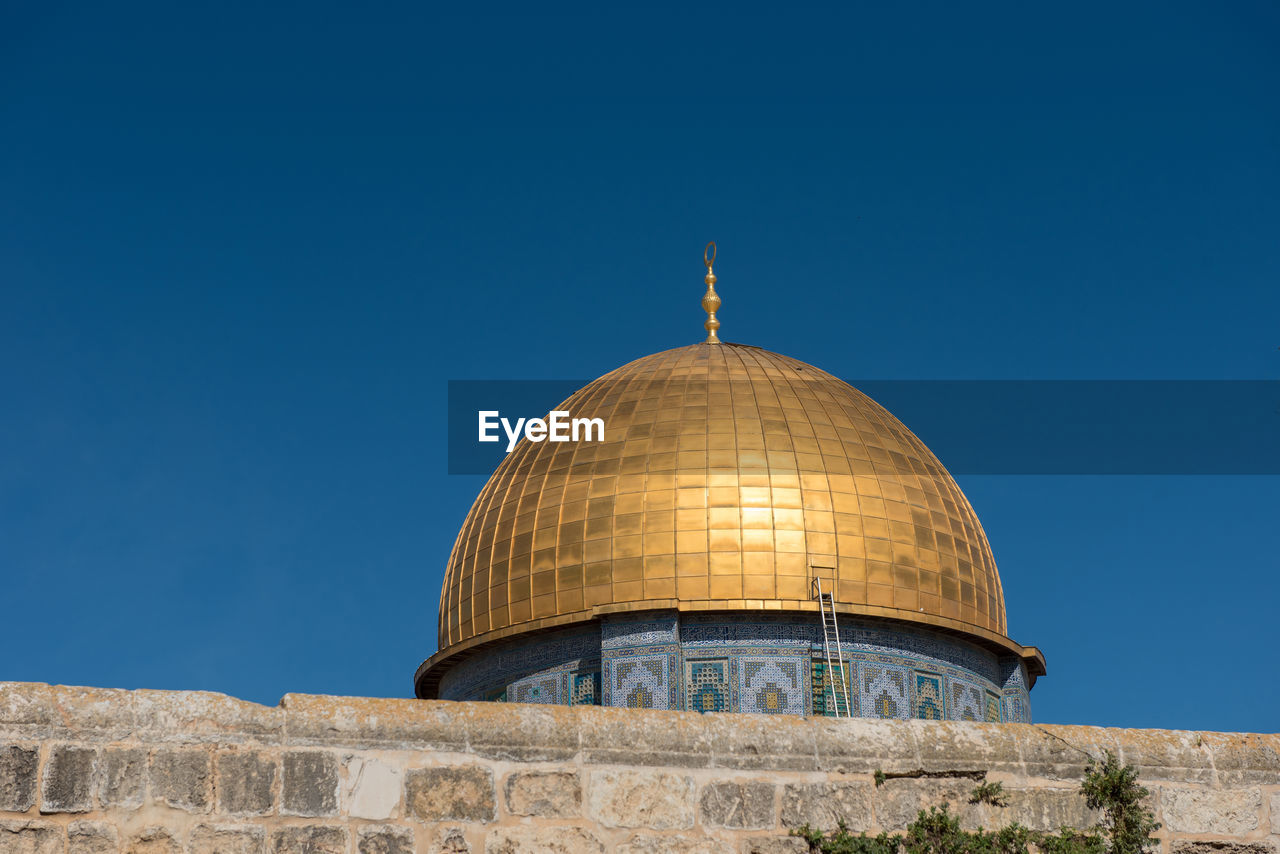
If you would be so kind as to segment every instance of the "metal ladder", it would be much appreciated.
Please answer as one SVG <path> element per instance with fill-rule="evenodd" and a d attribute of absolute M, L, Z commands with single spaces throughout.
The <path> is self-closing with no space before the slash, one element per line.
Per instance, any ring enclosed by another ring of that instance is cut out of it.
<path fill-rule="evenodd" d="M 832 593 L 823 590 L 820 577 L 815 576 L 813 580 L 813 596 L 819 603 L 823 628 L 823 649 L 826 661 L 826 670 L 831 693 L 831 707 L 835 717 L 851 717 L 851 706 L 848 683 L 845 677 L 845 663 L 843 659 L 840 637 Z M 840 685 L 837 693 L 837 681 Z"/>

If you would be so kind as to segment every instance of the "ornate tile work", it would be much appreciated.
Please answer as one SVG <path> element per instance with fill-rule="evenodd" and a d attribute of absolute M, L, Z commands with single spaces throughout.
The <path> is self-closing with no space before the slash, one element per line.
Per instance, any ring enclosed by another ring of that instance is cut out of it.
<path fill-rule="evenodd" d="M 1028 693 L 1029 680 L 1022 660 L 1010 657 L 1000 661 L 1004 676 L 1000 692 L 1003 711 L 1004 722 L 1031 723 L 1031 711 Z"/>
<path fill-rule="evenodd" d="M 482 699 L 516 681 L 540 673 L 564 669 L 583 669 L 591 662 L 598 662 L 600 654 L 600 629 L 594 626 L 547 633 L 533 638 L 514 639 L 458 664 L 447 672 L 441 682 L 440 695 L 442 699 L 461 700 Z"/>
<path fill-rule="evenodd" d="M 863 716 L 884 718 L 907 719 L 911 717 L 910 689 L 911 670 L 904 667 L 863 661 L 859 666 L 859 705 Z"/>
<path fill-rule="evenodd" d="M 672 674 L 680 674 L 679 624 L 674 611 L 658 619 L 652 613 L 639 620 L 625 615 L 606 617 L 602 624 L 603 706 L 635 706 L 660 709 L 681 708 L 683 704 L 679 679 Z"/>
<path fill-rule="evenodd" d="M 958 639 L 939 636 L 906 629 L 890 628 L 874 624 L 849 621 L 848 629 L 843 621 L 841 625 L 842 644 L 845 652 L 867 652 L 893 654 L 936 662 L 936 667 L 948 666 L 968 671 L 994 683 L 998 682 L 999 670 L 996 657 L 988 652 Z"/>
<path fill-rule="evenodd" d="M 1010 657 L 1000 659 L 1001 678 L 996 680 L 1003 689 L 1020 689 L 1027 690 L 1028 680 L 1023 662 L 1019 659 Z"/>
<path fill-rule="evenodd" d="M 670 658 L 666 655 L 647 655 L 630 657 L 614 661 L 612 668 L 612 692 L 611 704 L 617 706 L 664 709 L 670 708 Z"/>
<path fill-rule="evenodd" d="M 957 679 L 950 679 L 949 684 L 949 702 L 952 720 L 973 721 L 982 721 L 986 719 L 985 699 L 983 689 L 976 685 L 970 684 Z"/>
<path fill-rule="evenodd" d="M 985 720 L 988 722 L 1001 722 L 1001 709 L 1000 696 L 989 690 L 986 693 L 986 716 Z"/>
<path fill-rule="evenodd" d="M 943 676 L 936 674 L 916 672 L 914 676 L 915 680 L 915 694 L 914 717 L 927 720 L 945 720 L 945 706 L 943 684 Z"/>
<path fill-rule="evenodd" d="M 739 711 L 752 713 L 806 715 L 805 684 L 808 673 L 805 659 L 792 656 L 777 656 L 765 657 L 753 656 L 740 658 L 738 662 L 739 684 Z"/>
<path fill-rule="evenodd" d="M 1005 718 L 1005 723 L 1028 723 L 1023 718 L 1023 700 L 1019 697 L 1005 697 L 1000 700 L 1004 704 Z"/>
<path fill-rule="evenodd" d="M 721 712 L 728 711 L 730 706 L 729 663 L 727 659 L 695 660 L 686 662 L 686 709 L 701 712 Z"/>
<path fill-rule="evenodd" d="M 638 620 L 615 617 L 605 620 L 601 628 L 600 642 L 603 649 L 614 649 L 638 646 L 648 646 L 678 642 L 678 632 L 679 624 L 674 614 L 667 618 Z"/>
<path fill-rule="evenodd" d="M 838 675 L 836 692 L 833 696 L 831 680 L 825 657 L 820 648 L 814 650 L 811 662 L 812 684 L 812 714 L 820 716 L 837 716 L 837 710 L 843 715 L 844 694 L 840 693 L 838 681 L 842 675 L 852 709 L 852 716 L 859 716 L 859 698 L 857 688 L 852 682 L 852 677 L 856 670 L 856 664 L 832 662 Z"/>
<path fill-rule="evenodd" d="M 833 714 L 818 616 L 695 614 L 610 615 L 589 630 L 573 629 L 521 638 L 494 647 L 456 666 L 441 685 L 441 696 L 450 699 L 496 699 L 505 695 L 506 701 L 625 706 L 633 704 L 656 708 L 696 708 L 689 692 L 691 663 L 714 660 L 725 663 L 724 676 L 724 710 L 784 714 Z M 1026 674 L 1019 658 L 1000 657 L 956 639 L 853 617 L 840 623 L 853 715 L 955 719 L 1027 721 L 1030 716 Z M 953 683 L 961 685 L 965 703 L 953 699 Z"/>
<path fill-rule="evenodd" d="M 570 705 L 601 705 L 602 700 L 601 681 L 601 674 L 599 670 L 592 672 L 580 672 L 572 675 L 573 685 L 570 701 Z"/>
<path fill-rule="evenodd" d="M 682 619 L 680 630 L 681 645 L 686 648 L 728 645 L 760 645 L 772 647 L 787 647 L 806 648 L 816 639 L 820 639 L 820 627 L 811 620 L 806 623 L 785 620 L 769 621 L 728 618 L 718 615 L 713 622 L 702 616 L 698 618 Z"/>
<path fill-rule="evenodd" d="M 518 703 L 553 704 L 563 704 L 562 690 L 563 674 L 554 674 L 552 675 L 538 675 L 512 683 L 507 692 L 511 701 Z"/>

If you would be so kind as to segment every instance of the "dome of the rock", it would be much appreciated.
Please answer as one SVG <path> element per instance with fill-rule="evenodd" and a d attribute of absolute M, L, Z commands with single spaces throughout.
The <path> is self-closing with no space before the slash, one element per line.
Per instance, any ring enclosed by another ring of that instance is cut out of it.
<path fill-rule="evenodd" d="M 974 510 L 936 456 L 901 422 L 870 398 L 823 370 L 761 348 L 720 342 L 713 340 L 640 358 L 589 383 L 556 409 L 604 422 L 601 442 L 519 442 L 488 480 L 463 524 L 447 565 L 439 612 L 439 651 L 419 668 L 414 686 L 421 697 L 647 706 L 663 708 L 1029 721 L 1027 692 L 1045 667 L 1039 651 L 1008 639 L 1003 592 L 989 543 Z"/>

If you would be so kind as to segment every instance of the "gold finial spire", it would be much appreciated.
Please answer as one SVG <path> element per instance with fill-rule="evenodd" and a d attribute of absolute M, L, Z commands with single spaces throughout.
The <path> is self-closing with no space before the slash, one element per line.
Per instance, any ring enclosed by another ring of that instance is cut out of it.
<path fill-rule="evenodd" d="M 721 304 L 721 299 L 716 293 L 714 287 L 716 279 L 712 269 L 716 254 L 716 245 L 713 241 L 708 244 L 704 251 L 704 263 L 707 269 L 705 280 L 708 289 L 702 299 L 702 306 L 709 316 L 703 326 L 709 332 L 705 344 L 721 344 L 717 331 L 721 325 L 716 316 L 716 312 Z"/>

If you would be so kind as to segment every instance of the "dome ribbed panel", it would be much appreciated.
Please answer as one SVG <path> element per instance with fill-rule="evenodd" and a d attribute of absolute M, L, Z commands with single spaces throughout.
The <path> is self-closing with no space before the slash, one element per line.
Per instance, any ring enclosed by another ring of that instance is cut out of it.
<path fill-rule="evenodd" d="M 694 607 L 727 610 L 788 610 L 808 601 L 813 568 L 834 581 L 836 600 L 874 613 L 927 623 L 932 616 L 1005 636 L 1004 599 L 991 550 L 976 514 L 944 467 L 916 436 L 882 407 L 844 382 L 802 362 L 750 346 L 700 344 L 646 356 L 592 382 L 559 407 L 575 417 L 602 418 L 606 426 L 604 443 L 520 443 L 496 469 L 466 518 L 448 563 L 440 611 L 440 648 L 526 623 L 532 629 L 556 618 L 588 620 L 597 605 Z"/>

